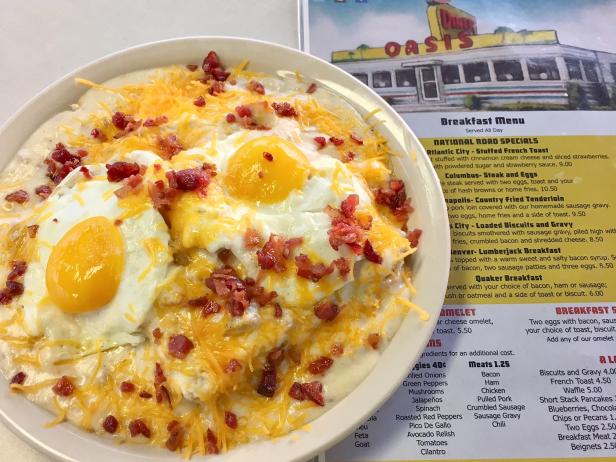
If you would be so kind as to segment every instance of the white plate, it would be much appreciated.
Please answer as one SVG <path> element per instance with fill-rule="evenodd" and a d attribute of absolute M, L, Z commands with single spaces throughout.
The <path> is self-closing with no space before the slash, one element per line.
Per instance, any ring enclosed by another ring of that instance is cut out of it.
<path fill-rule="evenodd" d="M 209 50 L 217 50 L 226 66 L 236 65 L 245 58 L 250 59 L 250 69 L 271 73 L 299 73 L 335 91 L 348 100 L 363 114 L 379 107 L 377 118 L 383 121 L 380 130 L 388 139 L 394 149 L 406 154 L 394 160 L 395 174 L 405 180 L 414 207 L 413 224 L 423 229 L 420 250 L 412 259 L 416 274 L 414 282 L 418 292 L 414 302 L 430 313 L 430 321 L 421 321 L 415 311 L 410 313 L 370 374 L 352 393 L 312 423 L 309 431 L 297 431 L 285 437 L 240 447 L 226 454 L 206 459 L 227 462 L 262 461 L 303 461 L 333 445 L 358 426 L 392 394 L 419 358 L 432 333 L 443 302 L 449 271 L 450 247 L 449 227 L 445 204 L 439 182 L 427 155 L 415 136 L 396 112 L 373 91 L 345 72 L 322 60 L 287 47 L 259 41 L 224 37 L 196 37 L 161 41 L 132 48 L 112 54 L 77 70 L 51 85 L 32 99 L 0 129 L 0 170 L 4 167 L 32 132 L 51 116 L 66 109 L 84 93 L 85 89 L 73 83 L 76 77 L 102 82 L 119 75 L 138 70 L 180 63 L 199 62 Z M 140 460 L 179 461 L 179 454 L 142 445 L 117 445 L 109 440 L 80 430 L 66 423 L 47 430 L 41 426 L 50 420 L 50 414 L 18 395 L 10 392 L 6 380 L 0 379 L 0 417 L 17 435 L 38 449 L 62 461 L 116 462 Z"/>

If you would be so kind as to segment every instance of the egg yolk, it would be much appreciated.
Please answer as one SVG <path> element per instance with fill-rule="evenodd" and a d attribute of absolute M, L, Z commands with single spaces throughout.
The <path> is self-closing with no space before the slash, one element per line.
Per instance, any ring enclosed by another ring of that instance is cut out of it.
<path fill-rule="evenodd" d="M 66 313 L 77 314 L 95 310 L 112 300 L 120 284 L 125 258 L 125 248 L 122 236 L 117 227 L 107 218 L 99 216 L 84 220 L 71 228 L 54 247 L 49 258 L 46 270 L 46 286 L 51 300 Z"/>
<path fill-rule="evenodd" d="M 229 159 L 224 182 L 231 195 L 239 199 L 267 203 L 275 203 L 284 200 L 293 190 L 301 189 L 309 173 L 308 162 L 303 153 L 292 143 L 276 136 L 266 136 L 249 141 L 240 147 Z"/>

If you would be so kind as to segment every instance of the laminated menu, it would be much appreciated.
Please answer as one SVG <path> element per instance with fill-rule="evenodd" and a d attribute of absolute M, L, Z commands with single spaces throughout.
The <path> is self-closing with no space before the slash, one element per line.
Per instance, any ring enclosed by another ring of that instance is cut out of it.
<path fill-rule="evenodd" d="M 616 460 L 616 36 L 611 29 L 616 16 L 616 2 L 532 1 L 421 0 L 301 0 L 302 48 L 347 70 L 377 92 L 398 111 L 421 140 L 439 176 L 448 207 L 452 237 L 451 271 L 446 299 L 435 330 L 422 357 L 389 401 L 345 440 L 320 457 L 327 462 L 371 461 L 456 460 Z"/>

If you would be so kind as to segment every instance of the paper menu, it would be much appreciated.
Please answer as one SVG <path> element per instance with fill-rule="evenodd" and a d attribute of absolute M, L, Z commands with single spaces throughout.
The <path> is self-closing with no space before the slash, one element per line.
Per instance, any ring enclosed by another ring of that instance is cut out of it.
<path fill-rule="evenodd" d="M 389 402 L 349 437 L 324 455 L 325 461 L 496 460 L 616 460 L 616 193 L 611 189 L 616 179 L 616 123 L 615 102 L 616 43 L 601 39 L 601 24 L 581 38 L 567 29 L 579 14 L 596 18 L 616 13 L 614 4 L 586 5 L 546 0 L 537 9 L 551 8 L 551 19 L 568 33 L 559 38 L 558 29 L 513 29 L 522 20 L 536 23 L 526 2 L 499 2 L 501 14 L 478 0 L 415 2 L 411 1 L 302 1 L 303 47 L 335 63 L 375 89 L 401 113 L 423 143 L 439 175 L 448 205 L 452 230 L 452 268 L 446 302 L 433 337 L 422 358 Z"/>

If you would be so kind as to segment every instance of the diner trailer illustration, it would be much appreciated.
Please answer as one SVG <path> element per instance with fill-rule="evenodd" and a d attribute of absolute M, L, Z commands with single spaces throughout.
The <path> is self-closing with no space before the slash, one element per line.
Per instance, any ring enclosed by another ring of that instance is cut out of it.
<path fill-rule="evenodd" d="M 361 45 L 355 50 L 333 51 L 331 61 L 374 89 L 399 112 L 496 109 L 505 110 L 530 110 L 616 108 L 616 54 L 560 44 L 555 30 L 521 31 L 515 32 L 507 27 L 499 27 L 493 33 L 477 34 L 477 21 L 474 16 L 449 4 L 449 0 L 428 0 L 427 13 L 431 36 L 422 41 L 408 40 L 404 43 L 391 41 L 378 48 Z"/>

